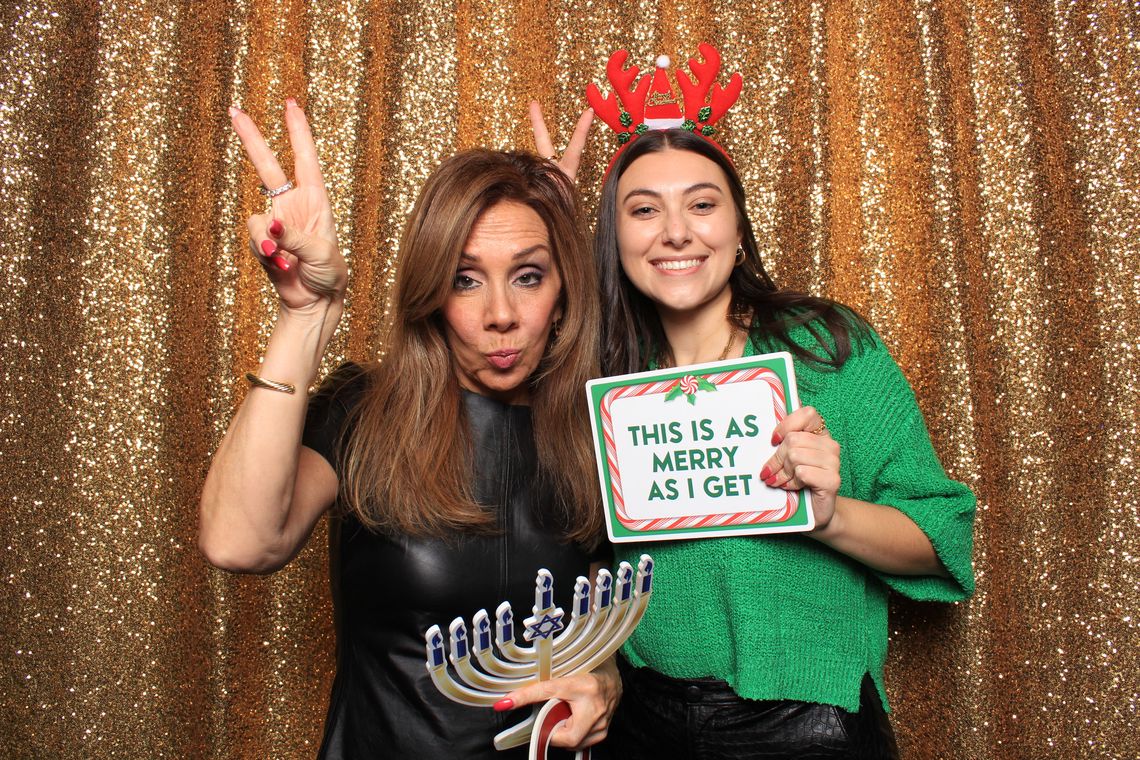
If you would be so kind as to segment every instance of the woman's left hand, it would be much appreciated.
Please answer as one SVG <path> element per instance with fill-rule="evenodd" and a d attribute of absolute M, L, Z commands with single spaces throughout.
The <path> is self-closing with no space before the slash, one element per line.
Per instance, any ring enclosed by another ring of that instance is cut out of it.
<path fill-rule="evenodd" d="M 591 672 L 543 681 L 511 692 L 495 706 L 496 710 L 512 709 L 557 698 L 569 703 L 572 715 L 552 734 L 551 745 L 576 751 L 595 744 L 606 738 L 612 716 L 620 699 L 622 691 L 621 679 L 615 660 L 612 656 L 608 661 Z"/>
<path fill-rule="evenodd" d="M 827 431 L 823 418 L 814 407 L 805 406 L 786 416 L 774 429 L 772 443 L 778 445 L 776 451 L 760 471 L 760 479 L 772 487 L 788 490 L 810 489 L 816 530 L 824 529 L 834 517 L 837 493 L 840 486 L 840 447 Z"/>

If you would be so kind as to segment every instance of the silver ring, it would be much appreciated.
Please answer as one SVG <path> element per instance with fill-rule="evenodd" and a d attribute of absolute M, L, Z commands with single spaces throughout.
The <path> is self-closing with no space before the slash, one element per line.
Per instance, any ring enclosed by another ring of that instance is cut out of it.
<path fill-rule="evenodd" d="M 286 183 L 277 188 L 273 189 L 266 188 L 263 184 L 260 188 L 260 192 L 265 196 L 271 199 L 288 191 L 294 189 L 294 185 L 292 181 L 287 181 Z"/>

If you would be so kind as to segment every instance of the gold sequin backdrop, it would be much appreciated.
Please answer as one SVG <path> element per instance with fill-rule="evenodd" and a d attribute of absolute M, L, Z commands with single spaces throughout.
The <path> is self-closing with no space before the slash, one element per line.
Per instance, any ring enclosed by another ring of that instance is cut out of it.
<path fill-rule="evenodd" d="M 242 392 L 240 372 L 255 367 L 273 318 L 273 300 L 243 238 L 243 217 L 264 207 L 225 117 L 230 102 L 249 110 L 283 152 L 282 102 L 296 95 L 311 115 L 352 273 L 349 309 L 326 364 L 377 352 L 402 222 L 424 177 L 440 158 L 468 145 L 528 146 L 525 102 L 539 97 L 563 140 L 571 129 L 586 81 L 602 81 L 606 55 L 622 45 L 644 69 L 659 52 L 684 61 L 703 39 L 721 46 L 727 70 L 742 70 L 746 85 L 723 133 L 747 186 L 760 240 L 777 281 L 849 302 L 873 319 L 913 384 L 946 467 L 979 492 L 976 561 L 979 591 L 970 603 L 946 607 L 895 602 L 888 679 L 901 746 L 909 758 L 1134 758 L 1140 754 L 1137 659 L 1138 537 L 1137 415 L 1140 326 L 1140 7 L 1134 1 L 718 0 L 657 3 L 490 0 L 234 0 L 8 0 L 0 5 L 0 373 L 1 756 L 10 757 L 307 757 L 315 752 L 324 716 L 333 652 L 322 527 L 290 567 L 268 578 L 235 577 L 208 569 L 195 549 L 196 499 L 210 456 Z M 594 195 L 613 140 L 597 128 L 582 183 Z"/>

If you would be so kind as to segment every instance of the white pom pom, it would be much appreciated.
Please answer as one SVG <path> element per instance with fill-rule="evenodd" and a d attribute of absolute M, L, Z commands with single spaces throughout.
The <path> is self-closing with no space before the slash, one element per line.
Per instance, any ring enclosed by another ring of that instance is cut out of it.
<path fill-rule="evenodd" d="M 669 56 L 665 55 L 659 55 L 656 60 L 656 66 L 659 68 L 668 68 L 671 63 Z"/>

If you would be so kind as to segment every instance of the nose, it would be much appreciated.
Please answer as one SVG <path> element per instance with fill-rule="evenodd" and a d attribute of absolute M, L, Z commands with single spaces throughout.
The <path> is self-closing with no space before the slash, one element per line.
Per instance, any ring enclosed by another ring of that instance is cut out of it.
<path fill-rule="evenodd" d="M 515 302 L 514 294 L 510 292 L 509 285 L 488 287 L 485 291 L 484 328 L 491 331 L 504 332 L 511 330 L 518 325 L 518 313 Z"/>
<path fill-rule="evenodd" d="M 683 247 L 691 241 L 691 235 L 689 227 L 683 214 L 674 212 L 663 214 L 663 223 L 662 238 L 664 243 L 679 248 Z"/>

